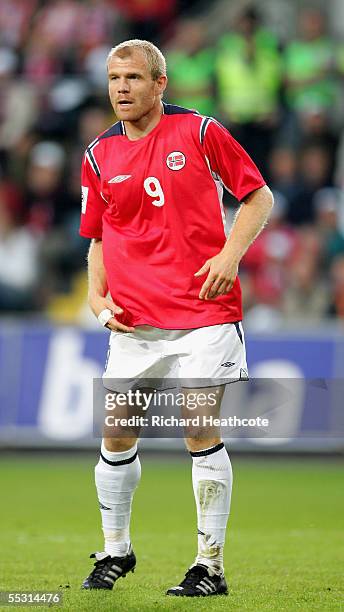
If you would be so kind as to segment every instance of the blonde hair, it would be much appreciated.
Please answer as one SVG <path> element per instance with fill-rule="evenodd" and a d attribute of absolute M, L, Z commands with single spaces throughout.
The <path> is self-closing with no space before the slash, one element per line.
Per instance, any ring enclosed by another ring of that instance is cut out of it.
<path fill-rule="evenodd" d="M 142 51 L 146 59 L 153 80 L 157 80 L 161 76 L 166 76 L 166 61 L 164 56 L 160 50 L 152 43 L 146 40 L 132 39 L 121 43 L 112 48 L 109 53 L 107 59 L 107 67 L 111 59 L 114 55 L 118 55 L 121 59 L 131 55 L 132 51 L 136 49 Z"/>

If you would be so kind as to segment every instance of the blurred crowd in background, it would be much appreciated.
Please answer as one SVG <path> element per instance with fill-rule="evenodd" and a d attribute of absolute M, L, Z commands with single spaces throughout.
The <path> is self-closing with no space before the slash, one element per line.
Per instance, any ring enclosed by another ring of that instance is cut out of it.
<path fill-rule="evenodd" d="M 105 62 L 110 48 L 126 38 L 146 38 L 159 45 L 167 57 L 169 84 L 165 100 L 218 118 L 250 153 L 274 192 L 275 204 L 269 224 L 245 255 L 240 270 L 248 326 L 255 329 L 276 328 L 289 321 L 318 322 L 327 318 L 344 319 L 344 40 L 332 32 L 327 15 L 312 4 L 299 10 L 289 36 L 281 36 L 260 11 L 261 3 L 233 2 L 233 10 L 227 12 L 230 2 L 219 3 L 219 9 L 209 16 L 209 3 L 197 1 L 161 0 L 0 0 L 0 313 L 39 313 L 59 321 L 87 321 L 85 258 L 89 243 L 78 235 L 80 208 L 80 164 L 85 147 L 115 120 L 108 98 Z M 228 194 L 225 201 L 229 223 L 238 205 Z"/>

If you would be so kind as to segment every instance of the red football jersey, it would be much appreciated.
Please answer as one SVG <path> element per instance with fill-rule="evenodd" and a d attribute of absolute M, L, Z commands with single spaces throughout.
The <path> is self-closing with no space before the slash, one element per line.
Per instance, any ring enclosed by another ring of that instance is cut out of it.
<path fill-rule="evenodd" d="M 80 235 L 89 238 L 103 239 L 103 255 L 109 290 L 115 303 L 123 308 L 124 314 L 118 319 L 125 324 L 135 326 L 144 324 L 167 329 L 187 329 L 242 320 L 241 288 L 237 277 L 231 292 L 212 300 L 200 300 L 198 295 L 207 275 L 200 277 L 193 276 L 208 259 L 220 252 L 226 240 L 225 216 L 222 204 L 223 185 L 240 201 L 251 192 L 263 186 L 265 182 L 251 159 L 225 128 L 215 120 L 176 106 L 164 104 L 164 112 L 158 125 L 147 135 L 131 142 L 126 136 L 124 123 L 119 121 L 93 141 L 86 150 L 82 166 L 82 209 Z"/>

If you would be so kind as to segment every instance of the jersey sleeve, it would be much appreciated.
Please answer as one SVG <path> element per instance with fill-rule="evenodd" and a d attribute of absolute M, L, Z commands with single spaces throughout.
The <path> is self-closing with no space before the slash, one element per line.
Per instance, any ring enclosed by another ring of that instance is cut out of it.
<path fill-rule="evenodd" d="M 227 190 L 230 191 L 241 202 L 245 197 L 255 190 L 265 185 L 265 181 L 253 161 L 244 149 L 222 125 L 213 119 L 208 118 L 204 120 L 203 129 L 203 143 L 204 151 L 210 167 L 211 172 L 219 177 Z"/>
<path fill-rule="evenodd" d="M 79 232 L 81 236 L 88 238 L 102 238 L 102 217 L 106 207 L 106 203 L 101 195 L 101 187 L 99 167 L 93 154 L 86 150 L 82 163 L 81 174 L 81 199 L 82 203 L 81 212 L 81 219 Z"/>

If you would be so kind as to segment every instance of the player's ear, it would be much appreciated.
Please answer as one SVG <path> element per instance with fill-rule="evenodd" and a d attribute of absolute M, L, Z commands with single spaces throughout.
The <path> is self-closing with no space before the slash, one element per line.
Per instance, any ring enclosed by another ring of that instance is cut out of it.
<path fill-rule="evenodd" d="M 167 82 L 168 82 L 167 76 L 161 75 L 161 76 L 157 78 L 156 83 L 158 90 L 158 92 L 161 96 L 165 90 L 167 86 Z"/>

